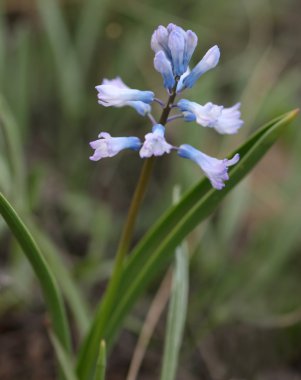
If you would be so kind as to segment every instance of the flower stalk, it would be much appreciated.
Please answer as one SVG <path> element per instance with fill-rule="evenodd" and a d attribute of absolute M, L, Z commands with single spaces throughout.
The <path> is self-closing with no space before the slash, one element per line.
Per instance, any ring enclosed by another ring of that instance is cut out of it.
<path fill-rule="evenodd" d="M 115 303 L 119 288 L 123 267 L 124 258 L 128 252 L 132 239 L 135 224 L 139 210 L 148 186 L 154 164 L 155 158 L 154 156 L 145 160 L 135 189 L 121 236 L 116 255 L 112 274 L 103 298 L 101 306 L 98 312 L 100 318 L 96 318 L 97 322 L 97 326 L 95 326 L 96 333 L 92 338 L 99 339 L 107 339 L 103 334 L 106 321 L 109 319 L 109 316 L 113 309 Z M 177 80 L 176 84 L 172 90 L 167 103 L 163 109 L 159 122 L 163 126 L 166 124 L 169 114 L 176 96 L 176 90 Z M 78 374 L 82 379 L 89 374 L 83 373 L 84 369 L 80 366 L 78 368 Z M 87 349 L 86 355 L 93 357 L 93 345 L 91 345 L 85 349 Z"/>
<path fill-rule="evenodd" d="M 123 260 L 129 249 L 131 242 L 134 228 L 138 213 L 148 186 L 149 180 L 151 176 L 153 167 L 154 165 L 155 157 L 153 156 L 147 159 L 146 159 L 142 167 L 140 174 L 132 199 L 129 209 L 126 221 L 124 225 L 116 255 L 116 259 L 111 280 L 113 280 L 114 274 L 118 267 L 122 264 Z M 176 90 L 178 79 L 170 95 L 167 103 L 163 109 L 161 116 L 158 123 L 164 126 L 167 122 L 171 109 L 176 97 Z"/>

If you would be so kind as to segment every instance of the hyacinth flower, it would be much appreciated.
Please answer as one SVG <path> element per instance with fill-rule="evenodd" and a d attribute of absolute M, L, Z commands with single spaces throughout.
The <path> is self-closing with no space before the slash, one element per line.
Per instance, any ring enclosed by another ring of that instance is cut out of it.
<path fill-rule="evenodd" d="M 140 151 L 140 158 L 148 158 L 152 156 L 161 156 L 166 153 L 168 154 L 172 150 L 173 146 L 168 143 L 165 139 L 165 130 L 164 126 L 160 124 L 155 124 L 152 129 L 152 132 L 145 135 L 145 140 Z"/>
<path fill-rule="evenodd" d="M 225 186 L 224 181 L 228 180 L 229 178 L 227 170 L 229 166 L 236 164 L 239 160 L 239 155 L 237 154 L 230 160 L 226 159 L 220 160 L 209 156 L 191 146 L 192 145 L 184 144 L 179 147 L 178 152 L 178 156 L 189 159 L 197 163 L 209 179 L 213 187 L 220 190 Z"/>
<path fill-rule="evenodd" d="M 160 26 L 154 31 L 151 41 L 151 46 L 155 53 L 154 63 L 155 69 L 163 75 L 164 87 L 171 91 L 175 82 L 175 78 L 180 78 L 187 70 L 190 60 L 197 45 L 197 37 L 195 33 L 190 30 L 185 31 L 180 27 L 170 23 L 167 28 Z"/>
<path fill-rule="evenodd" d="M 140 115 L 144 116 L 150 113 L 151 111 L 151 107 L 149 103 L 153 102 L 154 94 L 153 93 L 149 94 L 148 95 L 147 101 L 143 100 L 144 101 L 138 100 L 129 100 L 124 103 L 120 103 L 119 105 L 115 105 L 116 107 L 129 106 L 135 109 Z M 99 86 L 105 85 L 110 85 L 115 87 L 116 91 L 118 91 L 118 89 L 123 89 L 130 90 L 130 88 L 124 83 L 120 77 L 117 77 L 111 80 L 107 79 L 103 79 L 102 85 L 96 86 L 96 88 L 99 92 L 98 97 L 98 103 L 102 105 L 108 106 L 107 104 L 103 104 L 102 101 L 103 101 L 101 97 L 102 95 L 103 87 Z M 100 91 L 98 90 L 99 88 L 100 87 Z"/>
<path fill-rule="evenodd" d="M 241 114 L 239 110 L 240 106 L 240 103 L 235 104 L 234 106 L 229 108 L 225 108 L 222 106 L 214 105 L 213 103 L 209 102 L 202 106 L 197 103 L 189 101 L 185 99 L 181 99 L 177 104 L 183 115 L 185 121 L 195 121 L 200 125 L 204 127 L 214 128 L 218 133 L 223 134 L 233 134 L 237 133 L 240 128 L 243 124 L 243 122 L 240 118 Z"/>
<path fill-rule="evenodd" d="M 155 52 L 154 61 L 154 67 L 162 75 L 164 87 L 168 90 L 169 97 L 166 103 L 162 100 L 155 97 L 153 91 L 142 91 L 130 88 L 118 77 L 112 80 L 104 79 L 101 85 L 95 86 L 98 93 L 98 103 L 106 107 L 112 106 L 116 107 L 131 106 L 140 114 L 149 118 L 152 123 L 152 130 L 146 134 L 143 144 L 138 137 L 112 137 L 104 131 L 99 135 L 99 139 L 90 143 L 91 147 L 95 150 L 90 159 L 96 161 L 106 157 L 113 157 L 124 149 L 139 150 L 140 157 L 150 162 L 156 157 L 171 153 L 177 150 L 180 157 L 187 158 L 197 163 L 216 190 L 221 190 L 229 178 L 228 167 L 238 162 L 240 156 L 236 155 L 231 159 L 216 159 L 187 144 L 182 144 L 178 147 L 166 141 L 165 135 L 167 132 L 164 126 L 181 117 L 186 121 L 195 122 L 205 127 L 211 128 L 222 134 L 235 134 L 244 123 L 240 118 L 239 103 L 228 109 L 209 102 L 203 106 L 186 99 L 175 100 L 187 88 L 191 88 L 202 75 L 217 65 L 220 57 L 220 50 L 216 45 L 209 49 L 205 55 L 190 72 L 189 64 L 197 45 L 197 36 L 190 30 L 185 30 L 174 24 L 170 24 L 166 27 L 160 25 L 154 32 L 151 39 L 151 48 Z M 151 114 L 151 104 L 154 100 L 163 107 L 161 116 L 158 120 Z M 177 108 L 181 113 L 170 114 Z"/>
<path fill-rule="evenodd" d="M 91 148 L 95 150 L 93 155 L 90 156 L 90 160 L 95 161 L 108 157 L 112 157 L 118 154 L 122 150 L 127 149 L 138 150 L 141 146 L 141 142 L 139 138 L 135 137 L 111 137 L 110 133 L 102 132 L 99 135 L 97 140 L 90 142 Z"/>
<path fill-rule="evenodd" d="M 185 88 L 189 88 L 193 87 L 196 82 L 203 74 L 212 69 L 218 64 L 220 57 L 220 51 L 217 45 L 216 45 L 211 48 L 210 48 L 202 59 L 192 70 L 188 76 L 184 79 L 183 84 L 181 90 Z"/>
<path fill-rule="evenodd" d="M 106 107 L 112 106 L 117 107 L 130 106 L 134 108 L 137 112 L 143 116 L 150 112 L 151 108 L 149 105 L 154 99 L 154 93 L 150 91 L 142 91 L 134 89 L 131 89 L 127 86 L 124 83 L 119 77 L 112 80 L 105 79 L 101 85 L 96 86 L 96 90 L 98 91 L 98 103 Z"/>

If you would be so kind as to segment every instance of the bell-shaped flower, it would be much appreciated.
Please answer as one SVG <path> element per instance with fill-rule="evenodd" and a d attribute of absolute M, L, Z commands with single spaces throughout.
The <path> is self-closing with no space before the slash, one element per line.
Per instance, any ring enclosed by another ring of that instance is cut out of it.
<path fill-rule="evenodd" d="M 141 158 L 147 158 L 153 156 L 160 156 L 166 153 L 170 153 L 170 152 L 173 147 L 173 146 L 168 143 L 165 139 L 164 134 L 165 136 L 165 130 L 164 126 L 160 124 L 155 124 L 152 129 L 152 132 L 145 135 L 145 140 L 139 153 Z"/>
<path fill-rule="evenodd" d="M 163 80 L 164 87 L 171 91 L 174 86 L 175 84 L 174 74 L 173 76 L 172 66 L 170 62 L 167 58 L 164 52 L 164 51 L 161 50 L 156 53 L 154 60 L 154 66 L 157 71 L 161 73 Z"/>
<path fill-rule="evenodd" d="M 134 108 L 137 112 L 143 116 L 150 112 L 151 108 L 149 104 L 154 100 L 154 93 L 151 91 L 142 91 L 134 89 L 131 89 L 127 86 L 124 83 L 118 76 L 117 78 L 110 80 L 104 79 L 101 85 L 96 86 L 96 90 L 98 91 L 98 103 L 106 107 L 111 106 L 117 107 L 130 106 Z"/>
<path fill-rule="evenodd" d="M 151 43 L 151 48 L 157 53 L 162 50 L 165 54 L 165 55 L 170 62 L 172 67 L 173 75 L 179 77 L 186 71 L 191 58 L 197 44 L 197 37 L 195 33 L 190 30 L 186 31 L 179 27 L 174 24 L 170 24 L 166 27 L 160 26 L 155 30 L 152 36 Z"/>
<path fill-rule="evenodd" d="M 220 190 L 225 186 L 224 181 L 229 179 L 228 171 L 228 167 L 236 164 L 239 160 L 239 155 L 235 154 L 233 158 L 229 160 L 227 159 L 220 160 L 209 156 L 200 151 L 188 144 L 184 144 L 179 147 L 178 152 L 178 156 L 189 159 L 195 162 L 199 166 L 210 181 L 212 185 L 215 189 Z"/>
<path fill-rule="evenodd" d="M 195 121 L 204 127 L 208 127 L 213 128 L 218 132 L 222 134 L 235 134 L 243 124 L 243 122 L 240 118 L 241 114 L 239 110 L 240 103 L 235 104 L 234 106 L 229 108 L 225 108 L 222 106 L 215 105 L 210 102 L 203 106 L 185 99 L 181 99 L 177 105 L 183 113 L 184 120 L 189 121 Z"/>
<path fill-rule="evenodd" d="M 93 155 L 90 156 L 90 160 L 95 161 L 108 157 L 112 157 L 118 154 L 122 150 L 126 149 L 139 150 L 141 146 L 141 140 L 137 137 L 111 137 L 110 133 L 102 132 L 99 135 L 97 140 L 90 142 L 91 148 L 95 150 Z"/>
<path fill-rule="evenodd" d="M 199 78 L 202 75 L 209 70 L 213 68 L 218 64 L 220 56 L 220 51 L 217 45 L 216 45 L 211 48 L 210 48 L 202 59 L 192 70 L 188 76 L 184 79 L 183 83 L 184 87 L 189 88 L 191 88 Z"/>

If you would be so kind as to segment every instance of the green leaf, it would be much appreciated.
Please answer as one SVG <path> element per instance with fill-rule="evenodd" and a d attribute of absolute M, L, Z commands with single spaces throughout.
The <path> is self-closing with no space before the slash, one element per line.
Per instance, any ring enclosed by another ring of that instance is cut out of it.
<path fill-rule="evenodd" d="M 179 203 L 166 212 L 154 226 L 149 231 L 133 251 L 125 267 L 120 286 L 119 300 L 103 331 L 97 328 L 101 312 L 101 303 L 99 307 L 89 333 L 82 346 L 78 361 L 78 372 L 80 379 L 87 379 L 97 355 L 98 343 L 101 337 L 105 338 L 110 347 L 114 338 L 121 326 L 124 319 L 138 298 L 150 283 L 171 261 L 175 249 L 188 234 L 213 211 L 231 189 L 235 187 L 251 170 L 285 130 L 286 126 L 297 116 L 299 110 L 294 110 L 273 120 L 262 127 L 244 144 L 233 154 L 238 152 L 241 158 L 239 162 L 229 170 L 230 179 L 223 190 L 218 191 L 212 188 L 208 180 L 204 179 L 185 195 Z"/>
<path fill-rule="evenodd" d="M 98 358 L 96 366 L 95 377 L 94 375 L 94 380 L 105 380 L 106 362 L 106 345 L 104 340 L 103 339 L 100 343 L 99 350 Z"/>
<path fill-rule="evenodd" d="M 203 179 L 192 189 L 184 195 L 179 203 L 172 207 L 166 212 L 163 215 L 140 241 L 133 251 L 129 258 L 127 265 L 127 277 L 129 278 L 137 273 L 147 260 L 149 255 L 151 255 L 156 246 L 159 244 L 181 219 L 201 198 L 205 196 L 211 191 L 216 194 L 224 194 L 227 189 L 229 190 L 229 184 L 232 183 L 228 181 L 225 188 L 221 191 L 214 190 L 207 179 Z M 245 143 L 237 150 L 241 156 L 241 160 L 234 168 L 242 167 L 243 163 L 242 159 L 245 154 L 274 126 L 280 123 L 279 128 L 280 128 L 284 122 L 284 126 L 290 122 L 296 115 L 293 110 L 292 112 L 281 116 L 274 119 L 261 128 Z M 234 167 L 231 167 L 229 173 L 233 171 Z M 261 156 L 258 159 L 250 169 L 257 163 Z M 228 157 L 232 157 L 236 152 L 234 152 Z M 267 147 L 262 154 L 263 155 L 269 147 Z M 244 176 L 249 172 L 245 172 L 243 176 Z M 292 114 L 291 119 L 288 117 Z M 143 250 L 143 256 L 141 253 Z"/>
<path fill-rule="evenodd" d="M 189 273 L 188 251 L 185 242 L 180 246 L 176 250 L 175 268 L 173 274 L 173 280 L 171 297 L 168 315 L 168 320 L 166 334 L 161 376 L 161 380 L 175 380 L 179 354 L 186 317 L 188 293 Z"/>
<path fill-rule="evenodd" d="M 60 368 L 64 377 L 64 379 L 69 380 L 78 380 L 78 379 L 75 373 L 73 364 L 70 359 L 61 343 L 57 338 L 56 335 L 49 331 L 49 335 L 56 355 L 58 361 L 60 365 Z"/>
<path fill-rule="evenodd" d="M 90 323 L 90 313 L 88 304 L 76 283 L 71 274 L 70 270 L 63 259 L 59 250 L 55 245 L 37 224 L 27 218 L 26 222 L 29 227 L 35 236 L 37 241 L 42 248 L 43 246 L 43 253 L 51 269 L 56 277 L 67 303 L 71 310 L 75 320 L 78 329 L 81 336 L 85 335 Z"/>
<path fill-rule="evenodd" d="M 212 189 L 207 179 L 202 181 L 191 191 L 171 210 L 166 219 L 169 221 L 170 228 L 167 228 L 162 219 L 158 229 L 154 228 L 144 239 L 144 242 L 137 247 L 129 261 L 125 271 L 121 285 L 121 289 L 127 289 L 126 293 L 110 321 L 110 325 L 116 323 L 115 327 L 121 323 L 117 321 L 118 309 L 125 308 L 121 314 L 125 313 L 125 309 L 130 308 L 131 302 L 138 297 L 146 286 L 161 268 L 163 268 L 169 263 L 172 256 L 172 251 L 185 237 L 190 232 L 215 209 L 218 204 L 233 187 L 249 172 L 283 132 L 286 125 L 296 117 L 298 111 L 293 111 L 274 120 L 262 128 L 241 147 L 237 151 L 241 156 L 240 162 L 229 171 L 230 179 L 224 189 L 220 191 Z M 162 223 L 163 224 L 164 236 L 162 233 Z M 144 257 L 149 254 L 147 261 Z M 205 192 L 206 184 L 208 190 Z M 134 277 L 134 270 L 136 274 Z M 132 295 L 129 293 L 133 291 Z"/>
<path fill-rule="evenodd" d="M 55 279 L 32 236 L 13 208 L 4 196 L 0 192 L 0 212 L 5 221 L 13 234 L 18 241 L 22 249 L 32 266 L 35 273 L 38 278 L 43 291 L 45 300 L 50 314 L 54 331 L 63 347 L 69 352 L 71 351 L 71 338 L 64 305 L 63 300 Z"/>

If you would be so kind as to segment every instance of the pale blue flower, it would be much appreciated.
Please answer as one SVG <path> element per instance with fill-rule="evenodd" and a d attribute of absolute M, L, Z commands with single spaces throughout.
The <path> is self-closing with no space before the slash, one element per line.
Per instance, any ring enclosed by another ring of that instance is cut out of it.
<path fill-rule="evenodd" d="M 160 26 L 155 30 L 152 36 L 151 42 L 151 46 L 155 53 L 162 51 L 165 53 L 166 58 L 170 61 L 172 68 L 174 76 L 180 77 L 186 71 L 191 58 L 197 44 L 197 37 L 195 33 L 190 30 L 186 31 L 179 27 L 174 24 L 170 24 L 166 27 Z"/>
<path fill-rule="evenodd" d="M 160 156 L 166 153 L 170 153 L 170 152 L 173 147 L 173 146 L 166 142 L 164 135 L 165 135 L 165 130 L 164 126 L 160 124 L 155 124 L 152 129 L 152 132 L 145 135 L 145 140 L 140 151 L 140 157 L 143 158 L 147 158 L 153 156 Z"/>
<path fill-rule="evenodd" d="M 117 78 L 110 80 L 104 79 L 101 85 L 96 86 L 98 93 L 98 103 L 106 107 L 111 106 L 117 107 L 130 106 L 134 108 L 137 112 L 143 116 L 150 112 L 151 108 L 149 104 L 153 101 L 154 97 L 154 93 L 150 91 L 142 91 L 134 89 L 131 89 L 127 86 L 124 83 L 118 76 Z"/>
<path fill-rule="evenodd" d="M 240 118 L 241 114 L 239 110 L 240 106 L 240 103 L 238 103 L 233 106 L 229 108 L 225 108 L 221 106 L 216 105 L 210 102 L 202 106 L 197 103 L 189 101 L 185 99 L 181 99 L 177 104 L 183 114 L 185 121 L 195 121 L 204 127 L 208 127 L 213 128 L 218 132 L 222 134 L 233 134 L 237 133 L 240 128 L 243 124 L 243 122 Z"/>
<path fill-rule="evenodd" d="M 207 52 L 200 62 L 194 67 L 189 75 L 184 79 L 183 83 L 184 87 L 189 88 L 193 87 L 193 86 L 200 76 L 202 75 L 209 70 L 213 68 L 218 64 L 220 56 L 220 51 L 217 45 L 216 45 L 207 51 Z"/>
<path fill-rule="evenodd" d="M 226 159 L 220 160 L 209 156 L 190 145 L 185 144 L 176 147 L 167 142 L 165 138 L 165 127 L 156 121 L 156 116 L 152 115 L 150 103 L 155 100 L 164 109 L 160 119 L 168 123 L 182 117 L 186 121 L 194 121 L 203 126 L 215 129 L 218 133 L 229 134 L 236 133 L 242 125 L 239 102 L 229 109 L 209 102 L 204 105 L 197 104 L 186 99 L 182 99 L 175 104 L 176 95 L 180 93 L 186 88 L 191 88 L 200 76 L 217 65 L 220 57 L 220 51 L 216 45 L 209 49 L 200 62 L 190 71 L 189 64 L 197 44 L 197 35 L 190 30 L 186 31 L 177 25 L 170 23 L 167 27 L 159 26 L 152 35 L 151 46 L 155 53 L 154 62 L 154 67 L 163 76 L 163 83 L 170 96 L 167 102 L 156 97 L 152 91 L 141 91 L 129 88 L 119 77 L 111 80 L 106 79 L 96 88 L 98 92 L 98 103 L 105 106 L 112 106 L 116 107 L 131 106 L 141 115 L 147 115 L 153 125 L 151 132 L 146 134 L 143 144 L 138 137 L 111 137 L 109 133 L 102 132 L 97 140 L 91 142 L 90 146 L 95 150 L 90 159 L 96 161 L 106 157 L 113 157 L 124 149 L 130 149 L 138 151 L 141 158 L 146 158 L 168 154 L 173 150 L 177 150 L 179 156 L 196 162 L 210 181 L 213 187 L 219 190 L 225 186 L 225 181 L 229 180 L 228 167 L 235 164 L 240 160 L 238 153 L 230 160 Z M 174 107 L 178 107 L 181 113 L 169 114 Z"/>
<path fill-rule="evenodd" d="M 109 133 L 105 132 L 101 132 L 99 135 L 97 140 L 90 142 L 91 148 L 95 150 L 94 155 L 90 156 L 90 160 L 95 161 L 108 157 L 112 157 L 118 154 L 122 150 L 126 149 L 139 150 L 141 146 L 141 140 L 137 137 L 112 137 Z"/>
<path fill-rule="evenodd" d="M 235 154 L 233 158 L 229 160 L 227 159 L 220 160 L 209 156 L 200 151 L 188 144 L 184 144 L 179 147 L 178 154 L 180 156 L 191 160 L 198 164 L 204 173 L 208 178 L 215 189 L 221 190 L 225 186 L 224 181 L 229 179 L 228 171 L 228 167 L 236 164 L 239 160 L 239 155 Z"/>
<path fill-rule="evenodd" d="M 174 87 L 175 83 L 174 75 L 173 74 L 171 62 L 168 60 L 163 50 L 161 50 L 156 53 L 154 60 L 154 66 L 157 71 L 161 73 L 163 80 L 164 87 L 170 90 Z"/>

